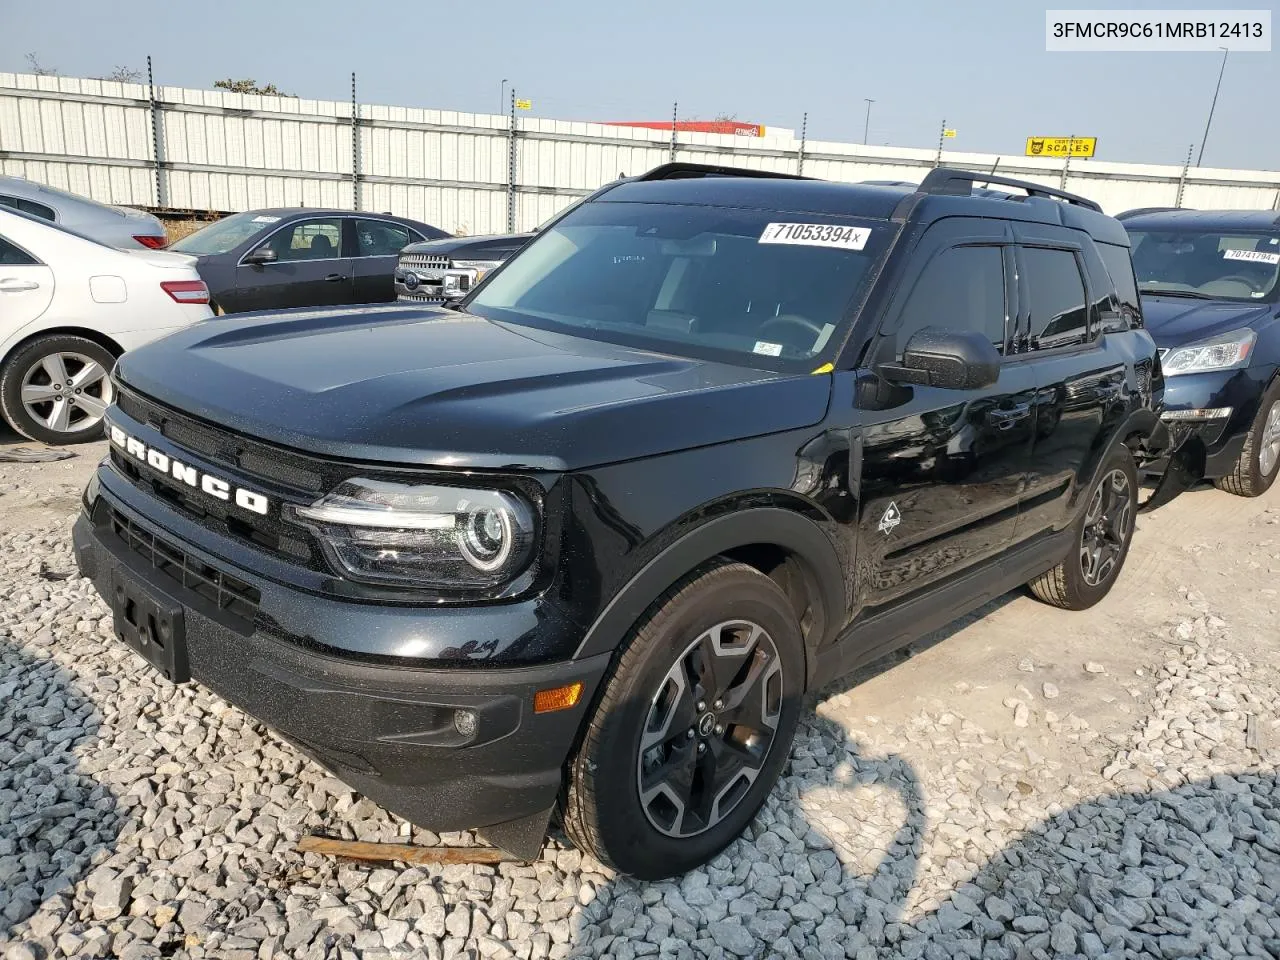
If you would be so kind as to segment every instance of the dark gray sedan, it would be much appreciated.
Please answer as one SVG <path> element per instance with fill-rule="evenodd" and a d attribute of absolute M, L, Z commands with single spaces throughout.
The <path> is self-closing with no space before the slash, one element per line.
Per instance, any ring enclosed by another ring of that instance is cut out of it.
<path fill-rule="evenodd" d="M 216 307 L 226 313 L 255 310 L 392 301 L 396 296 L 393 279 L 398 253 L 407 244 L 449 236 L 444 231 L 423 223 L 389 215 L 336 210 L 297 208 L 254 210 L 226 217 L 178 241 L 169 249 L 197 257 L 198 270 Z"/>

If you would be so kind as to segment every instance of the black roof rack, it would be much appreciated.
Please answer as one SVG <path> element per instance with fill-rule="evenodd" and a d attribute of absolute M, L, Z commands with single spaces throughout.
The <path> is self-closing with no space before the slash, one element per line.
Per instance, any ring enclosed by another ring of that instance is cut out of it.
<path fill-rule="evenodd" d="M 814 179 L 789 173 L 685 162 L 671 162 L 658 166 L 634 179 L 641 181 L 649 181 L 713 177 L 738 177 L 807 180 Z"/>
<path fill-rule="evenodd" d="M 919 192 L 927 194 L 956 195 L 971 195 L 975 183 L 993 184 L 1018 188 L 1026 191 L 1028 196 L 1052 198 L 1100 212 L 1102 208 L 1096 202 L 1075 194 L 1027 181 L 995 175 L 943 167 L 938 167 L 929 172 L 919 186 Z"/>
<path fill-rule="evenodd" d="M 1116 219 L 1122 220 L 1127 218 L 1151 213 L 1164 212 L 1168 212 L 1186 208 L 1171 207 L 1165 206 L 1153 206 L 1149 207 L 1136 208 L 1125 211 L 1116 215 Z"/>

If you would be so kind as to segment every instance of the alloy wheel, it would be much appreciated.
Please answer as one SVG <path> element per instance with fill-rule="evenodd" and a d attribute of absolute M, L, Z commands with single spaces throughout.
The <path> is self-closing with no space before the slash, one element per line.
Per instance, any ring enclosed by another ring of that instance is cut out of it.
<path fill-rule="evenodd" d="M 56 352 L 43 357 L 24 373 L 20 389 L 20 399 L 28 415 L 49 430 L 69 434 L 89 429 L 101 422 L 113 396 L 113 390 L 107 369 L 97 361 L 83 354 L 72 352 Z"/>
<path fill-rule="evenodd" d="M 782 664 L 772 637 L 760 626 L 742 619 L 719 623 L 696 638 L 674 662 L 651 701 L 641 735 L 638 753 L 638 787 L 642 809 L 653 827 L 669 837 L 684 838 L 706 832 L 726 817 L 742 800 L 755 781 L 773 745 L 782 707 Z"/>
<path fill-rule="evenodd" d="M 1280 400 L 1272 404 L 1267 414 L 1258 446 L 1258 459 L 1260 472 L 1263 477 L 1269 477 L 1277 462 L 1280 457 Z"/>
<path fill-rule="evenodd" d="M 1081 570 L 1085 581 L 1089 586 L 1098 586 L 1115 572 L 1131 530 L 1133 510 L 1130 482 L 1123 470 L 1113 469 L 1100 482 L 1089 504 L 1081 536 L 1080 555 Z"/>

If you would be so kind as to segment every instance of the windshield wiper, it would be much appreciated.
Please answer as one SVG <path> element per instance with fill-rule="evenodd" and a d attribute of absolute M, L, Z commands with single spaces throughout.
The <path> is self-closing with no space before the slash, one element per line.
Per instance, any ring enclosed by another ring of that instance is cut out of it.
<path fill-rule="evenodd" d="M 1196 291 L 1172 290 L 1147 286 L 1139 286 L 1138 290 L 1140 294 L 1144 294 L 1197 299 L 1211 300 L 1216 298 Z"/>

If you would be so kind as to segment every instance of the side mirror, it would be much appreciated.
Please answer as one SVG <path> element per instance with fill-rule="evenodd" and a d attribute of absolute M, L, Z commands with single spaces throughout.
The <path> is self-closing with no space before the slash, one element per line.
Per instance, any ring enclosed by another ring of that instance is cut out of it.
<path fill-rule="evenodd" d="M 244 262 L 258 265 L 276 262 L 279 256 L 275 250 L 267 246 L 263 246 L 253 251 L 246 257 Z"/>
<path fill-rule="evenodd" d="M 895 382 L 928 385 L 946 389 L 969 390 L 985 388 L 998 382 L 1001 357 L 994 345 L 982 334 L 975 331 L 957 331 L 934 327 L 925 327 L 916 332 L 905 345 L 901 364 L 880 366 L 879 371 L 885 378 Z"/>

